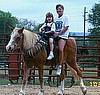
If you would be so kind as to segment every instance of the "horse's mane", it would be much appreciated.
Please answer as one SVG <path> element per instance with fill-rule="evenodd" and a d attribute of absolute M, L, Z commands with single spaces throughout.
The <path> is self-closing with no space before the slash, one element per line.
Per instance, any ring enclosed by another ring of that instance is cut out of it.
<path fill-rule="evenodd" d="M 24 37 L 23 42 L 24 51 L 25 49 L 29 55 L 33 55 L 41 48 L 41 44 L 39 42 L 36 46 L 36 44 L 39 39 L 38 35 L 37 34 L 25 29 L 24 28 L 23 33 Z M 28 49 L 29 49 L 29 50 L 28 51 Z"/>

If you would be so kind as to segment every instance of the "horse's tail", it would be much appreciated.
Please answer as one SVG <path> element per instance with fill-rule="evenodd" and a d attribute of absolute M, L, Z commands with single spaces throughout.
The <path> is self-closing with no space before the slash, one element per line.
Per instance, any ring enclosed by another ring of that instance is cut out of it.
<path fill-rule="evenodd" d="M 67 63 L 67 65 L 73 76 L 76 80 L 79 80 L 79 76 L 78 76 L 76 71 L 69 65 Z"/>

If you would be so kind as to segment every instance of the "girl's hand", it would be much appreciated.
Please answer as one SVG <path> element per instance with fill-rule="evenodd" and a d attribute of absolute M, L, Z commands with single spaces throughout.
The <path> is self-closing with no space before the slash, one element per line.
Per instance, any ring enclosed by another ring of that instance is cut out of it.
<path fill-rule="evenodd" d="M 45 33 L 45 31 L 40 31 L 41 33 Z"/>
<path fill-rule="evenodd" d="M 41 33 L 45 33 L 45 32 L 44 28 L 41 28 Z"/>

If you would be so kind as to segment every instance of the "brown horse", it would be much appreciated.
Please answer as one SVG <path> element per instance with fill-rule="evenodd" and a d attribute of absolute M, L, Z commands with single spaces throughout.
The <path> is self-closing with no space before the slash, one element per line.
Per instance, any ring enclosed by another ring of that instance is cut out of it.
<path fill-rule="evenodd" d="M 12 31 L 10 40 L 7 46 L 6 45 L 6 50 L 9 51 L 13 51 L 18 47 L 20 47 L 21 52 L 22 52 L 25 65 L 24 66 L 24 73 L 23 78 L 22 85 L 19 95 L 24 95 L 25 93 L 25 87 L 27 83 L 27 79 L 29 74 L 29 67 L 34 65 L 35 66 L 38 68 L 40 84 L 40 91 L 38 95 L 44 95 L 44 90 L 43 86 L 44 88 L 43 77 L 43 66 L 45 65 L 51 66 L 52 62 L 50 61 L 49 60 L 46 65 L 45 63 L 46 63 L 47 53 L 46 49 L 44 47 L 44 42 L 40 40 L 39 36 L 35 33 L 29 31 L 23 28 L 17 28 L 11 27 Z M 84 95 L 85 95 L 87 90 L 84 84 L 82 77 L 82 72 L 78 66 L 76 62 L 76 55 L 77 49 L 76 44 L 74 38 L 69 38 L 67 41 L 67 42 L 64 49 L 64 63 L 66 63 L 71 71 L 73 75 L 75 75 L 76 78 L 77 76 L 80 81 L 80 86 Z M 59 95 L 63 95 L 64 87 L 64 70 L 62 70 L 62 72 L 60 76 L 61 80 L 61 84 L 60 89 L 58 93 Z M 58 55 L 56 58 L 56 62 L 58 63 Z"/>

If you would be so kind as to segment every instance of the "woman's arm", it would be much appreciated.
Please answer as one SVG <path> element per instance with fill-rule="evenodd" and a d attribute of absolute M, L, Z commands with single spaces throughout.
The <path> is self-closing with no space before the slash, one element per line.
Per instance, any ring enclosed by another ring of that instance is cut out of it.
<path fill-rule="evenodd" d="M 58 35 L 60 35 L 68 30 L 69 26 L 66 26 L 64 29 L 59 32 L 58 31 Z"/>

